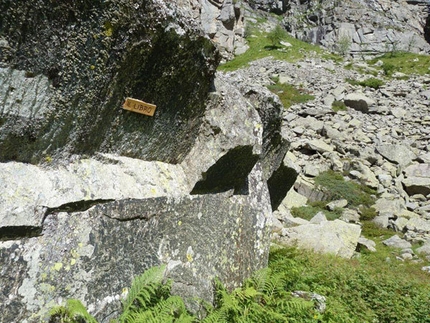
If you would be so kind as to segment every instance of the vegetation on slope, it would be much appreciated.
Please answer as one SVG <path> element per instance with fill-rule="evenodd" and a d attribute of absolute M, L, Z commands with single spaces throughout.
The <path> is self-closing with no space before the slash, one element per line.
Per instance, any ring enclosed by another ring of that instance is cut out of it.
<path fill-rule="evenodd" d="M 430 294 L 429 275 L 421 271 L 418 264 L 396 261 L 390 248 L 382 246 L 377 238 L 378 253 L 362 253 L 361 257 L 349 260 L 328 255 L 322 255 L 293 248 L 277 247 L 272 249 L 269 261 L 269 267 L 256 273 L 239 288 L 229 292 L 217 281 L 216 286 L 216 302 L 215 307 L 207 305 L 207 317 L 201 320 L 187 312 L 182 299 L 169 294 L 170 285 L 152 277 L 159 275 L 164 271 L 164 267 L 155 267 L 141 277 L 136 279 L 127 298 L 123 303 L 124 312 L 116 323 L 152 322 L 163 323 L 169 322 L 210 323 L 218 322 L 233 323 L 253 322 L 258 323 L 305 322 L 351 323 L 374 322 L 387 323 L 392 322 L 429 323 Z M 52 313 L 63 313 L 63 317 L 55 314 L 49 322 L 79 323 L 92 323 L 96 321 L 87 315 L 66 316 L 71 312 L 58 307 Z M 374 234 L 377 230 L 382 237 L 389 231 L 372 228 Z"/>
<path fill-rule="evenodd" d="M 305 206 L 292 208 L 291 213 L 296 217 L 300 217 L 309 220 L 317 213 L 321 211 L 324 212 L 328 220 L 332 220 L 340 217 L 342 213 L 342 209 L 336 209 L 330 212 L 325 206 L 331 201 L 341 199 L 346 199 L 350 207 L 358 208 L 363 217 L 361 218 L 371 219 L 376 215 L 375 211 L 371 206 L 375 201 L 374 196 L 376 192 L 364 185 L 353 181 L 346 181 L 342 174 L 330 170 L 320 173 L 315 179 L 315 184 L 320 190 L 324 191 L 327 198 L 323 201 L 310 202 Z"/>
<path fill-rule="evenodd" d="M 288 108 L 294 104 L 303 103 L 314 99 L 315 97 L 306 90 L 302 88 L 298 88 L 290 84 L 279 83 L 279 79 L 273 79 L 276 83 L 272 85 L 267 86 L 268 89 L 279 97 L 284 107 L 284 108 Z"/>
<path fill-rule="evenodd" d="M 384 64 L 382 64 L 381 68 L 386 76 L 392 76 L 396 72 L 400 72 L 406 74 L 414 74 L 423 75 L 430 74 L 430 55 L 423 55 L 407 52 L 402 52 L 398 51 L 400 52 L 387 53 L 380 57 L 375 58 L 369 61 L 369 64 L 374 64 L 380 60 Z"/>
<path fill-rule="evenodd" d="M 271 34 L 257 29 L 254 27 L 249 27 L 247 38 L 249 48 L 245 53 L 238 55 L 232 60 L 220 65 L 218 69 L 222 71 L 231 71 L 246 66 L 249 62 L 266 57 L 271 56 L 277 59 L 294 62 L 304 58 L 306 53 L 313 52 L 320 54 L 324 53 L 320 47 L 298 40 L 284 32 L 279 31 L 279 27 L 274 29 Z M 291 44 L 291 46 L 285 46 L 280 42 L 285 42 Z"/>

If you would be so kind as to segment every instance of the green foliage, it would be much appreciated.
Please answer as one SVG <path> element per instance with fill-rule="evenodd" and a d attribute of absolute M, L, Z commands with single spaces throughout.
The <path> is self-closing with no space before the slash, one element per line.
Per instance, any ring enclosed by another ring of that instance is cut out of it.
<path fill-rule="evenodd" d="M 250 62 L 264 57 L 271 56 L 276 59 L 283 60 L 290 62 L 294 62 L 304 58 L 308 53 L 314 53 L 318 55 L 323 53 L 322 49 L 319 47 L 299 40 L 287 34 L 285 34 L 281 40 L 285 41 L 291 44 L 293 46 L 287 48 L 281 45 L 275 48 L 267 36 L 267 32 L 262 32 L 258 25 L 247 24 L 245 32 L 247 41 L 250 48 L 245 53 L 238 55 L 232 60 L 225 63 L 219 66 L 218 69 L 222 71 L 232 71 L 244 67 Z"/>
<path fill-rule="evenodd" d="M 219 281 L 215 281 L 215 307 L 208 306 L 206 319 L 198 319 L 187 312 L 181 297 L 170 295 L 170 285 L 163 282 L 164 267 L 155 267 L 134 280 L 130 293 L 123 305 L 126 310 L 117 322 L 141 323 L 246 323 L 283 323 L 288 322 L 319 323 L 405 322 L 412 323 L 429 323 L 430 294 L 429 275 L 420 270 L 421 265 L 396 261 L 392 254 L 393 250 L 383 246 L 381 241 L 393 233 L 385 229 L 378 229 L 369 222 L 365 222 L 363 232 L 370 235 L 377 243 L 378 253 L 363 253 L 359 259 L 344 259 L 329 255 L 316 254 L 308 251 L 282 247 L 273 247 L 270 253 L 268 268 L 258 271 L 240 287 L 230 292 Z M 52 310 L 50 323 L 96 323 L 78 300 L 68 300 L 66 307 L 57 307 Z M 294 297 L 291 293 L 298 290 L 322 295 L 326 297 L 326 310 L 321 313 L 317 311 L 315 301 Z M 385 261 L 387 257 L 393 258 L 392 262 Z"/>
<path fill-rule="evenodd" d="M 143 322 L 148 323 L 155 322 L 193 322 L 193 317 L 187 311 L 182 298 L 170 295 L 170 282 L 163 282 L 165 266 L 158 266 L 146 270 L 142 275 L 135 278 L 128 294 L 126 298 L 123 302 L 123 312 L 119 319 L 119 323 L 126 323 Z"/>
<path fill-rule="evenodd" d="M 359 85 L 364 87 L 368 87 L 376 89 L 378 89 L 385 84 L 383 81 L 377 78 L 373 78 L 373 77 L 362 81 L 358 81 L 351 79 L 346 79 L 347 82 L 353 85 Z"/>
<path fill-rule="evenodd" d="M 328 201 L 316 201 L 314 202 L 309 202 L 308 205 L 299 207 L 293 207 L 291 210 L 292 215 L 295 217 L 299 217 L 307 220 L 311 220 L 318 212 L 323 212 L 328 220 L 334 220 L 339 218 L 342 214 L 342 208 L 337 208 L 332 211 L 327 210 L 326 206 Z"/>
<path fill-rule="evenodd" d="M 329 200 L 343 199 L 347 200 L 350 206 L 356 206 L 356 207 L 361 205 L 369 207 L 374 203 L 374 198 L 371 196 L 377 193 L 364 185 L 359 184 L 353 181 L 347 181 L 343 178 L 342 174 L 330 170 L 320 173 L 315 179 L 315 184 L 320 187 L 323 191 L 329 195 Z"/>
<path fill-rule="evenodd" d="M 79 300 L 73 299 L 68 299 L 65 306 L 59 306 L 55 307 L 50 310 L 50 316 L 49 323 L 97 323 L 94 317 L 91 316 L 87 311 L 85 307 Z"/>
<path fill-rule="evenodd" d="M 268 89 L 273 93 L 279 96 L 280 99 L 285 108 L 288 108 L 294 104 L 303 103 L 314 99 L 315 97 L 307 92 L 307 91 L 301 88 L 296 88 L 295 86 L 288 84 L 282 84 L 276 81 L 276 84 L 268 86 Z"/>
<path fill-rule="evenodd" d="M 333 111 L 337 112 L 340 111 L 346 111 L 347 109 L 347 107 L 343 101 L 338 101 L 336 100 L 332 103 L 332 107 Z"/>
<path fill-rule="evenodd" d="M 203 321 L 204 323 L 215 322 L 242 323 L 242 322 L 281 323 L 296 320 L 306 322 L 306 319 L 311 319 L 314 312 L 313 303 L 299 298 L 294 298 L 286 289 L 287 284 L 284 278 L 287 273 L 267 268 L 255 273 L 250 279 L 245 282 L 243 287 L 235 289 L 230 293 L 219 282 L 217 283 L 216 306 Z"/>
<path fill-rule="evenodd" d="M 273 248 L 270 254 L 269 268 L 277 272 L 284 273 L 283 279 L 289 291 L 300 290 L 318 293 L 325 296 L 327 308 L 323 313 L 319 314 L 318 319 L 311 321 L 297 319 L 296 322 L 328 322 L 333 323 L 392 322 L 430 322 L 428 311 L 430 304 L 430 287 L 428 283 L 429 276 L 420 272 L 419 265 L 399 262 L 388 263 L 376 253 L 363 254 L 361 258 L 355 259 L 344 259 L 329 255 L 314 254 L 308 251 L 300 251 L 293 248 Z M 378 249 L 390 250 L 378 244 Z M 385 251 L 381 254 L 386 257 Z M 288 264 L 286 269 L 284 263 Z"/>
<path fill-rule="evenodd" d="M 368 62 L 371 64 L 375 64 L 379 60 L 383 61 L 382 69 L 387 76 L 391 76 L 396 72 L 400 72 L 406 74 L 406 75 L 415 74 L 423 75 L 430 74 L 430 55 L 423 55 L 407 52 L 396 52 L 394 53 L 387 53 L 380 57 L 373 59 Z"/>
<path fill-rule="evenodd" d="M 267 35 L 267 37 L 270 41 L 272 45 L 273 48 L 276 48 L 280 43 L 286 36 L 287 33 L 286 32 L 280 25 L 276 25 L 276 27 L 270 31 Z"/>
<path fill-rule="evenodd" d="M 338 37 L 338 40 L 336 45 L 336 49 L 339 55 L 344 56 L 345 56 L 348 54 L 351 44 L 352 44 L 351 37 L 347 35 L 342 35 Z"/>
<path fill-rule="evenodd" d="M 361 207 L 360 210 L 360 219 L 363 221 L 369 221 L 374 219 L 377 215 L 376 209 L 372 207 Z"/>

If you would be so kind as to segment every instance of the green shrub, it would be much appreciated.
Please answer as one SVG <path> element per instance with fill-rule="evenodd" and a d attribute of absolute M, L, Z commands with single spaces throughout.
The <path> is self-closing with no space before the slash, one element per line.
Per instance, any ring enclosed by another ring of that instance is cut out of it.
<path fill-rule="evenodd" d="M 332 104 L 332 110 L 336 112 L 340 111 L 344 111 L 347 110 L 347 107 L 343 101 L 339 101 L 335 100 Z"/>
<path fill-rule="evenodd" d="M 329 211 L 326 207 L 328 201 L 316 201 L 312 202 L 309 202 L 308 205 L 303 206 L 299 207 L 293 207 L 291 210 L 291 214 L 295 217 L 299 217 L 306 220 L 310 220 L 319 212 L 323 212 L 328 220 L 333 220 L 337 219 L 342 215 L 343 209 L 337 207 L 334 211 Z"/>
<path fill-rule="evenodd" d="M 312 100 L 316 98 L 307 92 L 307 91 L 301 88 L 296 88 L 295 86 L 288 84 L 282 84 L 277 82 L 277 83 L 273 85 L 269 85 L 268 88 L 271 92 L 279 96 L 279 97 L 285 109 L 295 104 L 304 103 Z"/>
<path fill-rule="evenodd" d="M 344 56 L 345 56 L 348 54 L 351 44 L 352 44 L 351 37 L 347 35 L 342 35 L 338 37 L 338 38 L 336 46 L 336 49 L 339 55 Z"/>
<path fill-rule="evenodd" d="M 385 75 L 388 76 L 392 76 L 392 75 L 396 69 L 395 65 L 387 62 L 385 62 L 382 64 L 382 68 L 383 70 Z"/>
<path fill-rule="evenodd" d="M 276 48 L 285 37 L 286 36 L 286 32 L 280 25 L 276 25 L 276 27 L 270 31 L 267 35 L 267 37 L 270 41 L 272 45 L 273 48 Z"/>
<path fill-rule="evenodd" d="M 364 206 L 360 208 L 360 220 L 365 221 L 369 221 L 374 219 L 377 215 L 376 209 L 372 207 L 364 207 Z"/>
<path fill-rule="evenodd" d="M 369 78 L 363 81 L 358 81 L 351 79 L 346 79 L 347 82 L 353 85 L 359 85 L 364 87 L 368 87 L 376 89 L 378 89 L 385 84 L 382 80 L 375 78 L 371 77 L 373 78 Z"/>
<path fill-rule="evenodd" d="M 374 203 L 374 198 L 371 196 L 377 193 L 376 192 L 364 185 L 357 183 L 353 181 L 347 181 L 343 178 L 342 174 L 330 170 L 320 173 L 315 179 L 315 184 L 321 188 L 329 196 L 329 200 L 346 199 L 350 206 L 359 206 L 361 205 L 369 207 Z"/>

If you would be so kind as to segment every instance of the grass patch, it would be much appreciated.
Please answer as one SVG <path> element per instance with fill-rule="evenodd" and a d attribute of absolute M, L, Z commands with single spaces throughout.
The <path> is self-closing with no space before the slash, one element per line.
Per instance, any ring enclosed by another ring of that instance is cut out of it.
<path fill-rule="evenodd" d="M 342 174 L 329 170 L 319 174 L 315 179 L 315 184 L 323 190 L 329 195 L 329 200 L 347 199 L 349 205 L 353 207 L 363 206 L 365 207 L 369 207 L 374 204 L 375 199 L 372 195 L 376 195 L 376 192 L 366 186 L 353 181 L 346 181 L 342 175 Z"/>
<path fill-rule="evenodd" d="M 377 78 L 372 78 L 369 78 L 363 81 L 359 81 L 351 79 L 346 79 L 347 82 L 352 85 L 357 85 L 365 87 L 369 87 L 374 89 L 378 89 L 382 86 L 385 85 L 385 82 Z"/>
<path fill-rule="evenodd" d="M 326 210 L 326 205 L 331 201 L 345 199 L 348 201 L 348 206 L 358 208 L 360 215 L 360 219 L 364 221 L 373 219 L 377 214 L 376 210 L 370 206 L 374 204 L 376 192 L 366 186 L 353 181 L 346 181 L 342 174 L 329 170 L 319 174 L 315 179 L 315 184 L 318 188 L 326 193 L 327 199 L 323 201 L 308 202 L 308 204 L 304 206 L 291 208 L 291 212 L 294 217 L 298 217 L 309 220 L 320 211 L 324 212 L 328 220 L 333 220 L 339 218 L 342 214 L 343 210 L 342 208 L 338 208 L 332 211 Z"/>
<path fill-rule="evenodd" d="M 341 111 L 346 111 L 347 109 L 347 107 L 343 101 L 339 101 L 335 100 L 332 104 L 332 110 L 336 112 Z"/>
<path fill-rule="evenodd" d="M 314 320 L 305 322 L 346 322 L 351 323 L 360 322 L 430 322 L 428 311 L 430 304 L 430 287 L 428 283 L 429 276 L 420 270 L 420 265 L 396 261 L 386 262 L 385 257 L 392 252 L 389 248 L 378 246 L 379 252 L 364 254 L 358 259 L 347 260 L 328 255 L 320 255 L 305 251 L 300 251 L 290 248 L 273 249 L 270 255 L 269 268 L 286 273 L 285 280 L 287 290 L 301 290 L 318 293 L 325 296 L 327 301 L 327 310 Z"/>
<path fill-rule="evenodd" d="M 380 59 L 384 64 L 380 67 L 384 72 L 386 76 L 392 76 L 395 72 L 399 72 L 403 73 L 407 75 L 414 74 L 423 75 L 430 74 L 430 56 L 406 52 L 395 52 L 385 54 L 381 57 L 375 58 L 369 61 L 370 64 L 374 64 Z"/>
<path fill-rule="evenodd" d="M 304 103 L 315 99 L 315 97 L 307 92 L 307 91 L 301 88 L 296 88 L 295 86 L 288 84 L 282 84 L 278 82 L 273 85 L 269 85 L 268 88 L 271 92 L 279 96 L 279 97 L 285 109 L 295 104 Z"/>
<path fill-rule="evenodd" d="M 377 241 L 377 253 L 362 253 L 360 258 L 345 259 L 294 248 L 277 246 L 271 249 L 269 257 L 268 267 L 256 272 L 239 287 L 233 290 L 227 290 L 219 281 L 215 281 L 215 306 L 202 302 L 207 314 L 206 318 L 198 318 L 187 311 L 184 301 L 179 297 L 170 295 L 171 282 L 163 280 L 164 267 L 153 267 L 134 280 L 126 298 L 123 302 L 123 311 L 118 319 L 111 319 L 111 323 L 164 322 L 213 323 L 218 322 L 241 323 L 248 322 L 271 323 L 299 322 L 308 323 L 351 323 L 374 322 L 389 323 L 393 322 L 430 323 L 430 295 L 429 274 L 420 270 L 420 264 L 396 261 L 392 249 L 383 246 Z M 49 322 L 82 323 L 97 323 L 78 300 L 67 301 L 67 306 L 59 306 L 50 311 L 51 315 Z M 320 312 L 321 303 L 311 298 L 314 292 L 325 297 L 326 308 Z M 296 297 L 292 294 L 298 290 L 305 297 Z M 386 261 L 387 256 L 392 260 Z"/>
<path fill-rule="evenodd" d="M 299 217 L 306 220 L 310 220 L 319 212 L 323 212 L 327 219 L 328 220 L 334 220 L 339 218 L 342 214 L 343 209 L 337 207 L 334 211 L 329 211 L 326 207 L 327 201 L 317 201 L 313 202 L 309 202 L 306 206 L 296 207 L 291 208 L 291 214 L 295 217 Z"/>
<path fill-rule="evenodd" d="M 319 47 L 296 39 L 286 33 L 278 41 L 284 41 L 289 43 L 293 46 L 287 47 L 280 45 L 274 46 L 272 41 L 267 37 L 268 33 L 259 31 L 256 27 L 247 27 L 249 36 L 247 38 L 248 44 L 250 48 L 244 53 L 235 57 L 234 59 L 223 64 L 217 68 L 221 71 L 232 71 L 246 66 L 249 62 L 266 57 L 271 56 L 275 59 L 284 60 L 290 62 L 294 62 L 304 58 L 307 52 L 315 52 L 318 54 L 322 54 L 323 50 Z"/>

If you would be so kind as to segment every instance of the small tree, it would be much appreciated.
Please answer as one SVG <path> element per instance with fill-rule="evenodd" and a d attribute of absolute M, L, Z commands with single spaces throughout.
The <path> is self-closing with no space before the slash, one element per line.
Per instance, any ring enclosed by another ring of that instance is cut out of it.
<path fill-rule="evenodd" d="M 273 48 L 277 47 L 285 36 L 286 36 L 286 32 L 280 25 L 276 25 L 276 27 L 269 32 L 267 36 L 267 38 L 271 41 L 272 45 Z"/>
<path fill-rule="evenodd" d="M 338 39 L 336 46 L 338 53 L 343 56 L 347 56 L 346 55 L 349 51 L 351 44 L 351 39 L 348 35 L 344 34 L 343 34 L 339 36 Z"/>

